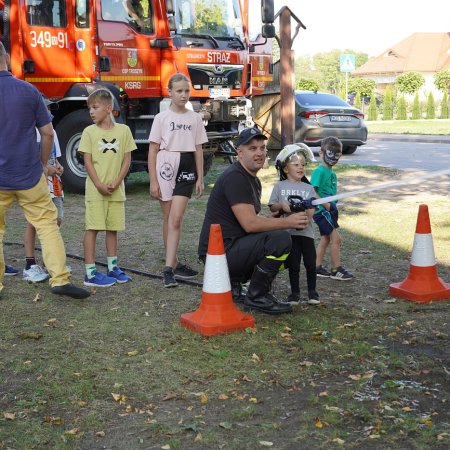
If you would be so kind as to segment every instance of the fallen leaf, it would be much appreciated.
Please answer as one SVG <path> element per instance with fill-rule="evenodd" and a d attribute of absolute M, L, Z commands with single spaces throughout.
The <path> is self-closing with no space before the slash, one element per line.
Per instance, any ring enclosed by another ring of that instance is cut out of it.
<path fill-rule="evenodd" d="M 67 430 L 63 433 L 66 435 L 75 435 L 79 433 L 80 431 L 80 429 L 78 428 L 72 428 L 74 429 Z"/>
<path fill-rule="evenodd" d="M 95 436 L 100 437 L 105 437 L 106 433 L 103 431 L 99 431 L 95 433 Z"/>
<path fill-rule="evenodd" d="M 127 352 L 127 355 L 131 357 L 134 356 L 138 355 L 139 353 L 139 351 L 137 350 L 132 350 L 134 351 Z"/>
<path fill-rule="evenodd" d="M 314 363 L 310 361 L 303 361 L 299 363 L 300 365 L 305 366 L 312 366 Z"/>
<path fill-rule="evenodd" d="M 318 394 L 319 397 L 323 397 L 328 395 L 328 392 L 327 391 L 323 391 Z"/>
<path fill-rule="evenodd" d="M 43 421 L 46 423 L 50 423 L 57 426 L 65 424 L 64 423 L 64 419 L 63 419 L 59 417 L 48 416 L 44 416 Z"/>
<path fill-rule="evenodd" d="M 319 417 L 316 417 L 314 420 L 314 424 L 316 428 L 322 429 L 323 427 L 324 426 Z"/>
<path fill-rule="evenodd" d="M 167 445 L 162 446 L 161 449 L 165 450 L 169 450 L 171 449 L 170 445 L 167 444 Z"/>
<path fill-rule="evenodd" d="M 273 446 L 273 442 L 267 441 L 259 441 L 259 443 L 260 445 L 265 447 L 269 447 Z"/>
<path fill-rule="evenodd" d="M 37 294 L 36 295 L 32 301 L 35 302 L 37 302 L 41 300 L 40 294 L 39 293 Z"/>
<path fill-rule="evenodd" d="M 220 421 L 219 426 L 225 429 L 229 429 L 228 430 L 232 429 L 232 424 L 230 422 L 224 421 L 226 422 L 221 422 Z"/>
<path fill-rule="evenodd" d="M 202 440 L 202 434 L 200 433 L 198 433 L 195 438 L 194 441 L 195 442 L 201 442 Z"/>
<path fill-rule="evenodd" d="M 346 442 L 342 439 L 338 438 L 335 438 L 331 441 L 340 445 L 342 445 Z"/>
<path fill-rule="evenodd" d="M 260 362 L 260 359 L 258 355 L 254 353 L 253 352 L 252 357 L 251 359 L 256 362 Z"/>
<path fill-rule="evenodd" d="M 206 404 L 208 401 L 208 399 L 205 393 L 201 393 L 200 396 L 200 400 L 201 404 Z"/>
<path fill-rule="evenodd" d="M 349 377 L 347 378 L 353 379 L 351 380 L 357 381 L 361 379 L 361 375 L 357 375 L 351 374 L 347 376 Z"/>
<path fill-rule="evenodd" d="M 113 396 L 114 400 L 119 402 L 120 404 L 124 404 L 126 400 L 126 396 L 123 394 L 118 394 L 112 393 L 111 395 Z"/>
<path fill-rule="evenodd" d="M 8 420 L 15 420 L 16 416 L 15 413 L 11 413 L 5 412 L 7 413 L 3 413 L 4 418 Z"/>
<path fill-rule="evenodd" d="M 88 404 L 84 401 L 80 401 L 82 400 L 78 401 L 78 405 L 81 407 L 87 406 L 85 405 Z"/>
<path fill-rule="evenodd" d="M 256 404 L 258 403 L 258 401 L 256 397 L 251 397 L 249 400 L 249 402 Z"/>
<path fill-rule="evenodd" d="M 410 326 L 415 323 L 415 320 L 411 320 L 406 322 L 405 321 L 406 325 Z"/>
<path fill-rule="evenodd" d="M 176 393 L 172 392 L 168 392 L 163 398 L 163 399 L 161 400 L 166 401 L 172 400 L 178 398 L 178 395 Z"/>
<path fill-rule="evenodd" d="M 230 398 L 225 394 L 220 394 L 218 398 L 220 400 L 226 400 Z"/>

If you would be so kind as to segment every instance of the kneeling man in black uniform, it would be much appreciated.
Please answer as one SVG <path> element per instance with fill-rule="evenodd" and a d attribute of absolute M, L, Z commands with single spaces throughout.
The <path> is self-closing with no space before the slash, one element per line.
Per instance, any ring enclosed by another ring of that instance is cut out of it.
<path fill-rule="evenodd" d="M 291 248 L 291 238 L 288 229 L 301 229 L 306 227 L 308 221 L 305 211 L 278 218 L 260 216 L 261 204 L 261 183 L 257 176 L 258 171 L 263 167 L 266 157 L 266 137 L 256 128 L 246 128 L 240 134 L 237 141 L 238 160 L 224 171 L 218 178 L 210 195 L 200 236 L 198 253 L 201 260 L 205 261 L 206 257 L 211 223 L 221 225 L 234 299 L 236 302 L 241 296 L 241 284 L 251 280 L 243 301 L 245 309 L 255 309 L 270 314 L 280 314 L 293 311 L 291 305 L 280 301 L 270 293 L 271 285 L 281 267 L 286 260 Z"/>

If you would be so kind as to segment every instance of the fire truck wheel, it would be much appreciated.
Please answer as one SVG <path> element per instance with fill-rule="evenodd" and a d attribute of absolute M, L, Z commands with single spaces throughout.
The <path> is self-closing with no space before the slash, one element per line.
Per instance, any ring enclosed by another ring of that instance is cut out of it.
<path fill-rule="evenodd" d="M 64 170 L 62 178 L 64 189 L 74 193 L 84 193 L 85 181 L 87 175 L 83 161 L 83 156 L 77 152 L 82 133 L 85 128 L 93 123 L 87 111 L 88 110 L 77 110 L 65 116 L 56 127 L 56 130 L 61 149 L 61 160 Z"/>

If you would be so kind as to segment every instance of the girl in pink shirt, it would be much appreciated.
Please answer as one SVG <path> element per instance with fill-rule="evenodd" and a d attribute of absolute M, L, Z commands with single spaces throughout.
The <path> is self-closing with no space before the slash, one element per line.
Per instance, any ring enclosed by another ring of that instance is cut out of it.
<path fill-rule="evenodd" d="M 156 115 L 150 133 L 150 142 L 148 158 L 148 167 L 150 179 L 150 193 L 151 197 L 159 200 L 163 215 L 163 236 L 166 253 L 165 266 L 163 271 L 164 281 L 164 287 L 174 287 L 178 285 L 176 278 L 183 279 L 193 278 L 199 273 L 186 265 L 179 263 L 177 254 L 181 235 L 181 228 L 188 201 L 191 197 L 195 186 L 196 196 L 200 197 L 204 192 L 203 173 L 203 153 L 202 144 L 208 141 L 201 115 L 185 107 L 189 100 L 191 85 L 189 79 L 182 74 L 175 74 L 170 78 L 168 86 L 171 103 L 169 109 Z"/>

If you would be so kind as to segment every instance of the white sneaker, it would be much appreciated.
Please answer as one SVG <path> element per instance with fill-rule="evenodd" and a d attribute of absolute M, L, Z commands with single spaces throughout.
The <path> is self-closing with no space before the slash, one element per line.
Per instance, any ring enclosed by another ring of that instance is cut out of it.
<path fill-rule="evenodd" d="M 41 282 L 51 277 L 49 275 L 41 266 L 37 265 L 33 265 L 27 270 L 23 269 L 23 280 L 28 281 L 34 283 Z"/>

